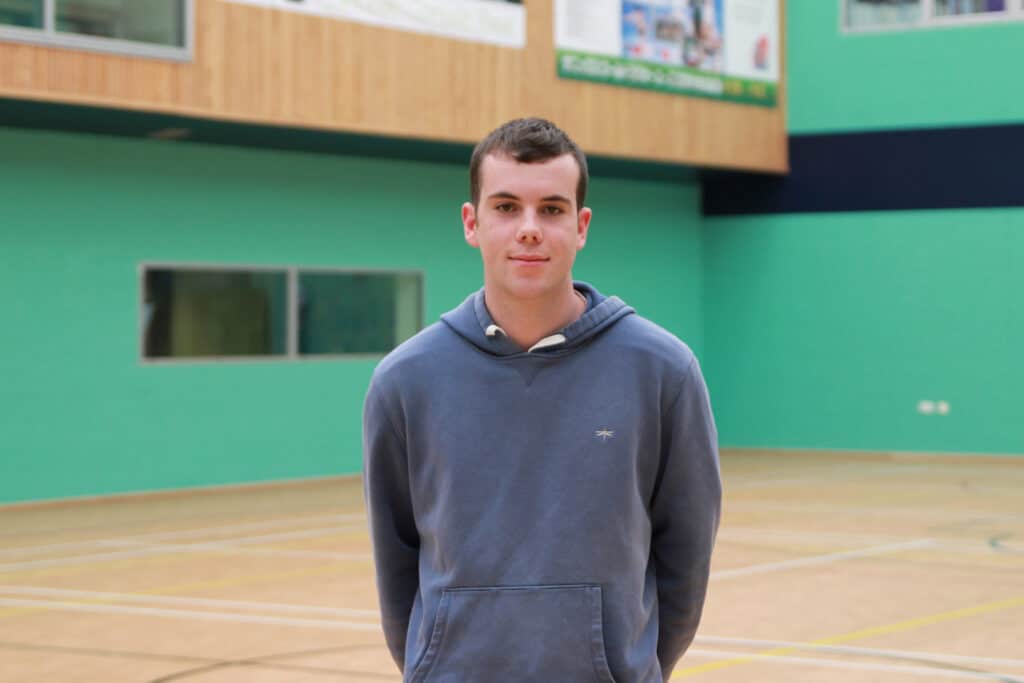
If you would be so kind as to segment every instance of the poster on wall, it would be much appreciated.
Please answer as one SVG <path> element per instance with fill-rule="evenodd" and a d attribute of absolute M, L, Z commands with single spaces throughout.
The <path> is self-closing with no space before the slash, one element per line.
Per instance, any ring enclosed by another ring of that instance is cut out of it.
<path fill-rule="evenodd" d="M 456 39 L 523 49 L 526 41 L 525 10 L 522 0 L 223 0 L 230 3 L 251 5 L 304 13 L 383 27 L 441 36 Z"/>
<path fill-rule="evenodd" d="M 765 106 L 775 106 L 779 73 L 779 0 L 555 0 L 555 40 L 559 77 Z"/>

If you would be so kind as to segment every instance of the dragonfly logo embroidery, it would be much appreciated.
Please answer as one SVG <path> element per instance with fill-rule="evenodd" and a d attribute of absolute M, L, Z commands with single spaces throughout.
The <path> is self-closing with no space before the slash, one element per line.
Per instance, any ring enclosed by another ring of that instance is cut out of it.
<path fill-rule="evenodd" d="M 611 430 L 607 429 L 603 429 L 595 431 L 595 436 L 602 439 L 605 443 L 609 439 L 614 437 L 615 432 Z"/>

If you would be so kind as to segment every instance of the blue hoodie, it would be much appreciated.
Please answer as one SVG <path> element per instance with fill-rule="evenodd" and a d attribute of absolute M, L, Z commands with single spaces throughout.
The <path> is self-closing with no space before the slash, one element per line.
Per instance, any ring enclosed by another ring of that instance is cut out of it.
<path fill-rule="evenodd" d="M 588 298 L 588 309 L 579 319 L 525 352 L 504 334 L 488 314 L 482 290 L 388 355 L 375 370 L 364 406 L 364 481 L 386 644 L 408 683 L 588 683 L 652 683 L 666 680 L 696 633 L 706 592 L 721 495 L 716 433 L 706 389 L 697 361 L 687 346 L 615 297 L 605 297 L 583 282 L 574 286 Z"/>

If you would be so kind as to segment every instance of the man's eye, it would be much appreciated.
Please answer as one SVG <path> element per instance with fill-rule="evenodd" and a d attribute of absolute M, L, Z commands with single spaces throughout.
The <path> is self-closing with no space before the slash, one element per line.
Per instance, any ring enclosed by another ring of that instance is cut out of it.
<path fill-rule="evenodd" d="M 542 209 L 545 214 L 552 215 L 559 215 L 565 212 L 563 210 L 560 206 L 548 205 L 550 206 L 546 206 Z"/>
<path fill-rule="evenodd" d="M 504 212 L 506 213 L 514 211 L 515 205 L 511 203 L 503 203 L 495 206 L 495 209 L 499 212 Z"/>

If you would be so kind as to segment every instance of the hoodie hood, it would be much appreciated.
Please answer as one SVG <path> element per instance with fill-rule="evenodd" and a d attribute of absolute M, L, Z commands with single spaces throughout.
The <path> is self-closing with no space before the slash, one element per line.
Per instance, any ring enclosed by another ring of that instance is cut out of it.
<path fill-rule="evenodd" d="M 582 316 L 570 324 L 539 341 L 529 350 L 522 349 L 495 323 L 486 306 L 483 288 L 469 296 L 462 304 L 442 316 L 442 321 L 456 333 L 467 341 L 486 353 L 497 356 L 531 355 L 561 353 L 574 348 L 597 336 L 623 318 L 634 313 L 633 309 L 616 296 L 606 297 L 589 284 L 581 281 L 574 281 L 573 286 L 587 299 L 587 308 Z"/>

